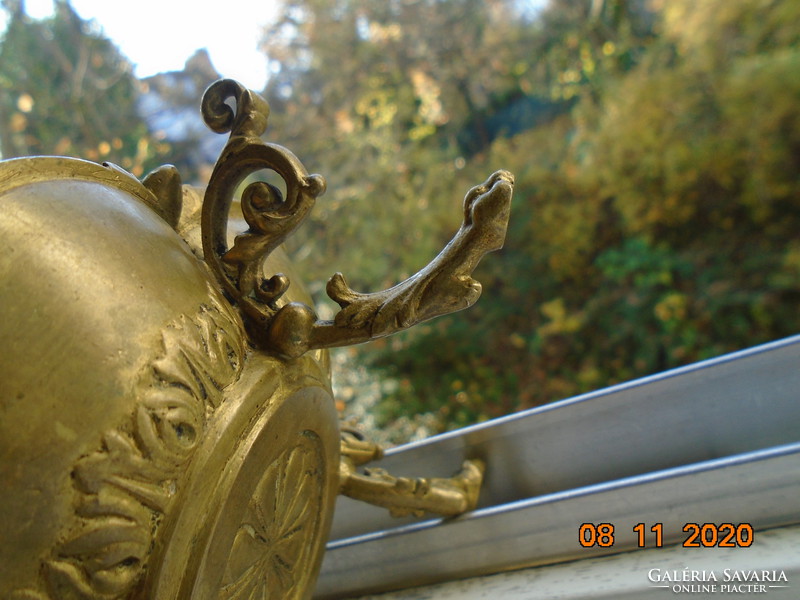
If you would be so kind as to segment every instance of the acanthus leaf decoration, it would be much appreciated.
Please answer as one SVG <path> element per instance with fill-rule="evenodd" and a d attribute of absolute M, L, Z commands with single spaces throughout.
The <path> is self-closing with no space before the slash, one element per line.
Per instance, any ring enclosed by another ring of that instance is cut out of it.
<path fill-rule="evenodd" d="M 215 298 L 216 293 L 209 289 L 209 300 L 192 315 L 181 314 L 160 331 L 161 349 L 149 362 L 135 385 L 136 405 L 127 420 L 103 432 L 96 448 L 79 458 L 72 468 L 71 477 L 75 497 L 73 517 L 59 537 L 59 541 L 42 560 L 38 587 L 15 590 L 11 598 L 43 600 L 73 599 L 98 600 L 121 600 L 130 598 L 145 573 L 164 517 L 172 511 L 182 480 L 182 473 L 201 442 L 210 417 L 226 397 L 223 391 L 239 379 L 245 360 L 244 337 L 238 317 L 228 304 Z"/>
<path fill-rule="evenodd" d="M 232 80 L 221 80 L 208 88 L 202 102 L 205 121 L 215 131 L 232 133 L 218 161 L 207 188 L 202 211 L 202 237 L 205 260 L 216 274 L 227 294 L 240 306 L 251 341 L 261 349 L 288 359 L 297 358 L 309 350 L 356 344 L 396 333 L 426 320 L 472 306 L 481 293 L 481 285 L 470 276 L 484 255 L 503 246 L 509 215 L 514 179 L 508 171 L 497 171 L 486 182 L 471 189 L 464 199 L 464 221 L 454 237 L 432 262 L 410 278 L 389 289 L 373 293 L 360 293 L 350 289 L 341 273 L 336 273 L 327 284 L 327 293 L 341 308 L 332 321 L 319 320 L 311 307 L 294 301 L 279 307 L 278 301 L 291 283 L 281 272 L 266 278 L 263 273 L 264 260 L 300 225 L 325 189 L 325 181 L 320 175 L 309 175 L 294 153 L 278 145 L 263 142 L 259 136 L 265 131 L 269 109 L 265 100 Z M 242 212 L 250 229 L 236 236 L 232 249 L 227 247 L 226 236 L 229 211 L 236 188 L 248 176 L 262 169 L 271 169 L 285 181 L 287 191 L 285 199 L 278 188 L 263 182 L 251 183 L 241 195 Z M 225 101 L 234 100 L 235 112 Z"/>

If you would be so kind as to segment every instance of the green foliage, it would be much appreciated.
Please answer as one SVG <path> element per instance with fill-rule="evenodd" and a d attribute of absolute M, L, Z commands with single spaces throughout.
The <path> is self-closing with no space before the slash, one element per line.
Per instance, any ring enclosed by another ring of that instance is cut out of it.
<path fill-rule="evenodd" d="M 429 433 L 462 426 L 795 333 L 800 327 L 800 77 L 800 4 L 791 0 L 553 0 L 533 15 L 514 0 L 284 0 L 281 19 L 266 32 L 264 46 L 275 71 L 265 92 L 272 107 L 268 137 L 291 148 L 312 171 L 325 174 L 329 187 L 290 248 L 308 280 L 320 282 L 341 269 L 355 289 L 382 289 L 413 273 L 431 259 L 458 227 L 463 193 L 501 167 L 516 173 L 516 188 L 506 248 L 487 257 L 475 272 L 485 291 L 475 307 L 359 349 L 357 357 L 383 384 L 384 397 L 372 409 L 392 440 L 401 442 L 412 424 Z M 46 152 L 114 160 L 137 173 L 160 152 L 135 115 L 136 84 L 128 64 L 107 41 L 60 2 L 57 17 L 34 23 L 18 10 L 0 47 L 0 132 L 4 155 Z M 359 402 L 355 383 L 348 381 L 348 396 Z"/>
<path fill-rule="evenodd" d="M 296 0 L 285 4 L 283 18 L 267 33 L 266 51 L 281 64 L 266 91 L 274 112 L 272 136 L 294 149 L 311 169 L 325 174 L 329 190 L 295 242 L 298 257 L 309 257 L 304 266 L 313 278 L 324 279 L 335 269 L 343 269 L 353 287 L 370 288 L 390 285 L 424 266 L 458 226 L 461 157 L 455 140 L 461 126 L 480 108 L 487 108 L 493 100 L 489 90 L 503 89 L 517 77 L 501 58 L 510 51 L 504 33 L 509 30 L 499 12 L 505 3 L 472 0 L 408 2 L 321 0 Z M 490 62 L 485 61 L 493 51 L 499 55 Z M 471 180 L 463 190 L 477 183 Z"/>
<path fill-rule="evenodd" d="M 138 176 L 160 163 L 157 158 L 170 150 L 150 137 L 146 126 L 137 115 L 135 104 L 139 85 L 132 73 L 131 66 L 110 41 L 99 33 L 94 25 L 81 19 L 66 0 L 57 1 L 53 17 L 39 21 L 30 19 L 23 10 L 23 3 L 9 1 L 3 5 L 9 16 L 9 23 L 0 44 L 0 140 L 3 158 L 41 154 L 69 155 L 91 160 L 115 162 Z"/>
<path fill-rule="evenodd" d="M 493 78 L 478 112 L 487 121 L 521 96 L 568 103 L 550 119 L 512 137 L 485 138 L 479 153 L 465 157 L 454 131 L 472 124 L 476 107 L 458 109 L 441 95 L 451 120 L 418 141 L 406 135 L 415 119 L 402 99 L 414 96 L 408 75 L 403 89 L 402 64 L 381 53 L 380 64 L 360 63 L 365 74 L 380 72 L 382 91 L 396 106 L 397 129 L 379 136 L 392 144 L 357 173 L 362 190 L 376 180 L 403 188 L 409 209 L 393 213 L 404 223 L 419 223 L 422 237 L 402 271 L 447 235 L 443 215 L 456 204 L 440 200 L 502 166 L 518 177 L 506 250 L 486 258 L 476 277 L 485 284 L 483 298 L 468 312 L 444 318 L 363 351 L 364 358 L 380 373 L 397 378 L 398 386 L 375 408 L 384 428 L 411 414 L 432 414 L 434 431 L 457 427 L 791 334 L 798 330 L 798 245 L 800 141 L 797 38 L 800 20 L 796 2 L 763 0 L 694 2 L 677 0 L 651 10 L 639 2 L 552 2 L 534 22 L 499 23 L 484 12 L 484 27 L 463 28 L 460 46 L 480 49 L 473 32 L 495 27 L 506 38 L 528 42 L 506 50 L 502 62 L 511 76 Z M 386 251 L 401 257 L 409 243 L 398 239 L 408 227 L 382 229 L 373 206 L 366 222 L 358 199 L 370 196 L 354 190 L 348 214 L 327 213 L 326 222 L 362 223 L 364 236 L 345 240 L 357 250 L 348 256 L 348 269 L 370 271 L 372 255 L 356 256 L 375 232 Z M 429 72 L 440 90 L 456 90 L 458 66 Z M 423 23 L 408 36 L 415 41 L 427 33 Z M 375 288 L 380 277 L 377 269 L 364 280 Z M 484 64 L 492 64 L 492 53 L 476 51 Z M 428 196 L 433 181 L 442 196 Z M 385 165 L 378 177 L 371 165 Z"/>

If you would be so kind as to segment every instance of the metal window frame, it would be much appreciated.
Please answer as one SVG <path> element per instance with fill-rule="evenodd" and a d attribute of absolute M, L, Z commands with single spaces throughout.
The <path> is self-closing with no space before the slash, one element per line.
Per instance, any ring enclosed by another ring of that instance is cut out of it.
<path fill-rule="evenodd" d="M 757 530 L 800 523 L 800 335 L 612 387 L 391 450 L 380 466 L 400 476 L 449 476 L 465 458 L 480 457 L 488 463 L 486 483 L 478 510 L 455 519 L 392 520 L 384 511 L 343 498 L 338 502 L 334 525 L 315 598 L 343 598 L 538 565 L 545 565 L 638 549 L 633 525 L 663 523 L 664 545 L 683 541 L 685 523 L 750 523 Z M 608 548 L 582 548 L 578 542 L 578 530 L 583 522 L 615 524 L 615 543 Z"/>

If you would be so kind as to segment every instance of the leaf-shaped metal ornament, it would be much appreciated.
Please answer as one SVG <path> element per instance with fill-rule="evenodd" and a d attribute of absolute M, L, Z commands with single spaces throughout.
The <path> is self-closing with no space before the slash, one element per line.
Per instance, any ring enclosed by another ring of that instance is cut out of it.
<path fill-rule="evenodd" d="M 484 254 L 502 247 L 508 222 L 514 179 L 508 171 L 498 171 L 482 184 L 471 189 L 464 199 L 464 220 L 458 232 L 434 260 L 416 274 L 394 287 L 376 293 L 359 293 L 350 289 L 341 273 L 336 273 L 327 284 L 328 295 L 342 308 L 332 321 L 320 321 L 309 305 L 293 302 L 278 308 L 276 302 L 289 286 L 288 278 L 279 273 L 266 278 L 262 273 L 265 258 L 283 242 L 305 218 L 319 195 L 325 191 L 325 181 L 320 175 L 309 175 L 295 155 L 285 148 L 260 141 L 270 112 L 265 100 L 231 80 L 220 80 L 207 90 L 203 100 L 203 115 L 208 125 L 216 132 L 231 132 L 231 136 L 216 165 L 206 192 L 202 213 L 202 238 L 205 258 L 228 294 L 240 306 L 251 341 L 263 350 L 288 359 L 299 357 L 309 350 L 356 344 L 392 334 L 426 320 L 470 307 L 480 295 L 481 285 L 470 276 Z M 248 175 L 265 168 L 276 172 L 285 182 L 287 191 L 285 199 L 277 188 L 266 183 L 252 183 L 241 195 L 242 210 L 249 229 L 236 237 L 232 248 L 227 247 L 226 236 L 228 215 L 235 190 Z M 226 102 L 235 101 L 235 111 Z"/>
<path fill-rule="evenodd" d="M 508 222 L 513 186 L 513 176 L 505 171 L 498 171 L 482 184 L 471 189 L 464 199 L 464 220 L 459 230 L 438 256 L 419 272 L 394 287 L 376 293 L 358 293 L 349 288 L 342 274 L 337 272 L 328 282 L 327 294 L 342 307 L 332 321 L 316 321 L 303 331 L 297 329 L 306 323 L 303 306 L 287 304 L 276 315 L 271 327 L 271 344 L 286 356 L 299 355 L 309 349 L 351 345 L 390 335 L 432 318 L 467 308 L 476 302 L 483 288 L 470 275 L 485 254 L 502 247 Z"/>

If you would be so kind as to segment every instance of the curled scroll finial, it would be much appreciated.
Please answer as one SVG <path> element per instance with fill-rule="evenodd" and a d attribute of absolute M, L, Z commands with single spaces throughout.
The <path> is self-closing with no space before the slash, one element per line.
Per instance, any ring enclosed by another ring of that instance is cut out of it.
<path fill-rule="evenodd" d="M 230 132 L 234 135 L 258 137 L 264 133 L 266 129 L 269 115 L 269 106 L 263 98 L 232 79 L 223 79 L 212 84 L 206 91 L 202 99 L 201 110 L 206 123 L 215 133 L 225 133 Z M 236 111 L 228 104 L 226 100 L 233 100 L 236 105 Z"/>
<path fill-rule="evenodd" d="M 308 350 L 356 344 L 404 330 L 417 323 L 471 306 L 480 294 L 481 286 L 470 275 L 484 254 L 502 247 L 508 222 L 514 177 L 506 171 L 495 172 L 486 182 L 469 190 L 464 201 L 464 220 L 457 234 L 432 262 L 415 275 L 388 290 L 366 294 L 353 291 L 339 272 L 328 282 L 328 295 L 342 307 L 333 321 L 320 321 L 312 309 L 302 303 L 276 304 L 290 283 L 281 273 L 263 276 L 264 259 L 298 227 L 325 189 L 325 181 L 320 175 L 309 175 L 295 155 L 279 145 L 262 142 L 260 136 L 266 128 L 269 108 L 265 100 L 232 80 L 220 80 L 207 90 L 202 101 L 203 118 L 213 131 L 232 133 L 213 171 L 204 199 L 201 224 L 204 257 L 227 293 L 240 307 L 251 341 L 264 350 L 286 358 L 297 358 Z M 264 168 L 276 172 L 286 183 L 286 197 L 276 187 L 264 182 L 252 182 L 241 195 L 242 210 L 249 229 L 236 236 L 232 248 L 227 245 L 228 214 L 236 189 L 247 177 Z"/>
<path fill-rule="evenodd" d="M 281 274 L 275 274 L 268 279 L 263 276 L 263 263 L 267 256 L 286 239 L 305 218 L 318 196 L 325 192 L 325 181 L 320 175 L 309 175 L 295 155 L 279 145 L 262 142 L 259 137 L 266 129 L 269 107 L 264 99 L 232 80 L 220 80 L 208 88 L 202 100 L 203 117 L 212 130 L 222 133 L 231 131 L 230 138 L 215 166 L 206 191 L 201 217 L 202 239 L 204 257 L 230 297 L 236 301 L 244 315 L 251 338 L 259 345 L 269 322 L 277 311 L 276 302 L 289 286 L 288 278 Z M 276 187 L 264 182 L 255 182 L 246 187 L 241 198 L 242 210 L 249 229 L 236 237 L 232 249 L 227 246 L 228 215 L 235 191 L 246 178 L 263 169 L 273 170 L 285 181 L 286 197 Z"/>

